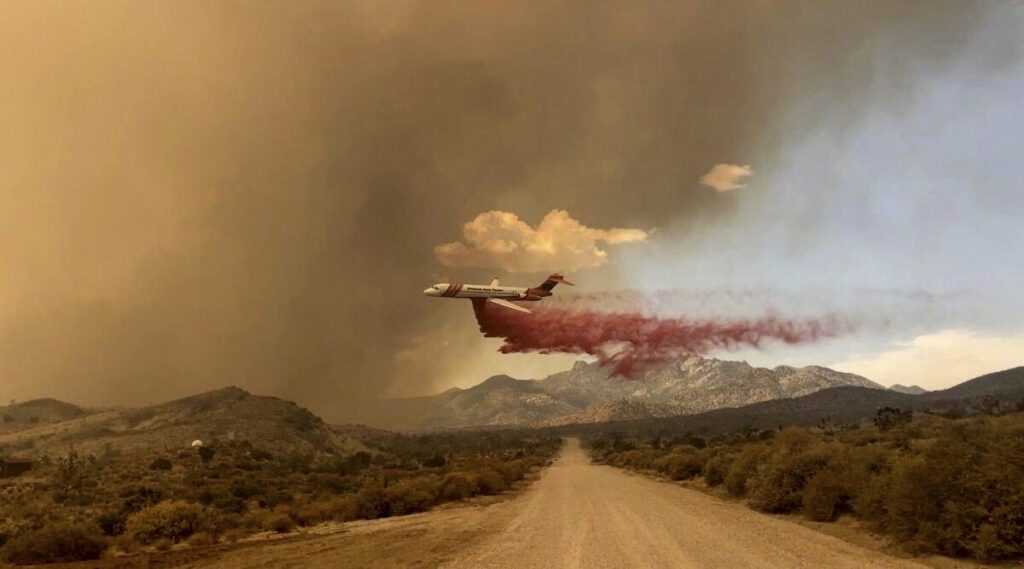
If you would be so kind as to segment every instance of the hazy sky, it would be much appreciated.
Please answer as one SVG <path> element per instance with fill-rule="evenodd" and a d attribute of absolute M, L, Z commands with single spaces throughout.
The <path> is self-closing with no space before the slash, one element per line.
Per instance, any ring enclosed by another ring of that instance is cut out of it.
<path fill-rule="evenodd" d="M 966 375 L 1012 365 L 1024 346 L 1024 250 L 1022 177 L 1024 8 L 1014 2 L 913 1 L 525 2 L 504 5 L 464 2 L 16 2 L 0 7 L 0 352 L 0 398 L 52 396 L 88 404 L 132 404 L 158 401 L 228 384 L 294 399 L 331 419 L 343 419 L 375 396 L 428 393 L 502 372 L 528 378 L 567 367 L 572 357 L 497 354 L 498 341 L 480 338 L 467 302 L 425 298 L 420 291 L 437 280 L 486 281 L 495 273 L 510 283 L 538 284 L 551 269 L 569 271 L 581 290 L 761 291 L 743 309 L 844 310 L 886 321 L 822 345 L 725 355 L 764 365 L 818 363 L 864 373 L 879 381 L 942 386 Z M 737 311 L 725 294 L 701 310 Z"/>

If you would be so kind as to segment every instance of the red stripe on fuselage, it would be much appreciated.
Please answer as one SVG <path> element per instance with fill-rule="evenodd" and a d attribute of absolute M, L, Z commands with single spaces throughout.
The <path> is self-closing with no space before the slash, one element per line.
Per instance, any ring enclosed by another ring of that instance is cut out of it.
<path fill-rule="evenodd" d="M 449 284 L 448 287 L 442 296 L 449 297 L 453 297 L 458 294 L 461 289 L 463 285 L 460 283 L 456 283 L 452 284 Z"/>

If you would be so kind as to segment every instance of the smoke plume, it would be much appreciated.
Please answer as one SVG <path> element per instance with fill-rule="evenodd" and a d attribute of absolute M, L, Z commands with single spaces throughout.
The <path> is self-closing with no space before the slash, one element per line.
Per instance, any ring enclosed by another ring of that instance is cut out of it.
<path fill-rule="evenodd" d="M 1017 46 L 1019 34 L 995 35 L 984 14 L 1006 3 L 871 1 L 857 2 L 653 2 L 527 1 L 497 5 L 449 0 L 258 2 L 64 2 L 6 2 L 0 24 L 0 260 L 0 397 L 55 397 L 83 404 L 146 404 L 230 384 L 299 401 L 330 420 L 363 420 L 366 403 L 389 393 L 422 394 L 485 375 L 472 363 L 481 346 L 466 312 L 418 294 L 440 269 L 431 245 L 465 240 L 459 229 L 481 212 L 505 211 L 535 224 L 553 209 L 566 210 L 591 228 L 662 228 L 639 252 L 651 256 L 670 228 L 722 223 L 759 195 L 788 209 L 767 217 L 798 229 L 818 224 L 833 181 L 827 177 L 809 199 L 777 199 L 767 183 L 790 142 L 815 133 L 822 124 L 858 125 L 868 116 L 900 117 L 917 98 L 910 79 L 929 87 L 963 57 L 966 43 L 979 36 Z M 756 165 L 757 191 L 714 192 L 697 181 L 711 164 Z M 611 262 L 590 269 L 586 279 L 607 288 L 652 282 Z M 930 247 L 929 235 L 955 235 L 938 220 L 928 233 L 903 223 L 914 242 Z M 452 279 L 487 283 L 494 271 L 462 265 Z M 789 260 L 819 242 L 799 234 L 784 242 Z M 844 236 L 856 243 L 864 231 L 860 216 Z M 980 79 L 999 61 L 970 65 Z M 765 231 L 743 243 L 768 243 L 775 233 Z M 676 267 L 700 257 L 671 253 Z M 983 92 L 971 90 L 971 109 Z"/>
<path fill-rule="evenodd" d="M 853 324 L 835 315 L 817 319 L 786 319 L 772 314 L 761 318 L 728 320 L 673 318 L 661 318 L 636 312 L 616 312 L 608 313 L 585 309 L 572 310 L 554 307 L 537 307 L 530 315 L 476 301 L 474 307 L 480 328 L 486 337 L 503 338 L 502 353 L 517 353 L 528 352 L 585 354 L 597 357 L 600 364 L 612 366 L 612 376 L 633 377 L 650 366 L 684 354 L 705 354 L 714 349 L 735 349 L 743 347 L 760 347 L 767 342 L 806 343 L 852 331 Z"/>

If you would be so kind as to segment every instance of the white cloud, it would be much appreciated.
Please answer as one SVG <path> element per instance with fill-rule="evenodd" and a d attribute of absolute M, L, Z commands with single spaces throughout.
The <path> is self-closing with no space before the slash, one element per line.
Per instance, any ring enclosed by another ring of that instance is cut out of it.
<path fill-rule="evenodd" d="M 464 241 L 442 244 L 434 248 L 435 256 L 445 266 L 460 268 L 499 268 L 512 272 L 573 271 L 601 266 L 607 262 L 607 252 L 602 246 L 641 242 L 647 240 L 648 232 L 638 229 L 598 229 L 587 227 L 571 217 L 568 212 L 556 209 L 549 212 L 534 229 L 515 214 L 501 211 L 484 212 L 463 226 Z"/>
<path fill-rule="evenodd" d="M 720 192 L 730 191 L 745 188 L 745 179 L 753 175 L 753 169 L 748 165 L 739 165 L 722 163 L 714 165 L 709 172 L 703 175 L 699 182 Z"/>
<path fill-rule="evenodd" d="M 829 366 L 835 369 L 858 374 L 888 386 L 894 383 L 919 385 L 928 389 L 941 389 L 984 374 L 1017 366 L 1024 365 L 1024 334 L 1005 336 L 986 335 L 969 330 L 952 329 L 919 336 L 910 341 L 896 344 L 893 349 L 875 354 L 858 355 L 851 359 Z"/>

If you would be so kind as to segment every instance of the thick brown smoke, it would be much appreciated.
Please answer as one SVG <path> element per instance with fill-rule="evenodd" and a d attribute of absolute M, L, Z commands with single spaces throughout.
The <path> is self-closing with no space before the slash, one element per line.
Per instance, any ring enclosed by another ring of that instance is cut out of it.
<path fill-rule="evenodd" d="M 601 365 L 610 365 L 614 376 L 633 377 L 648 367 L 683 354 L 705 354 L 712 350 L 762 346 L 765 342 L 778 341 L 790 344 L 804 343 L 835 336 L 852 330 L 852 324 L 836 316 L 814 319 L 788 319 L 773 315 L 752 319 L 721 320 L 711 319 L 661 318 L 634 312 L 605 313 L 587 309 L 571 310 L 553 307 L 538 307 L 528 314 L 490 305 L 475 301 L 474 308 L 481 331 L 488 337 L 502 338 L 504 342 L 500 350 L 503 354 L 528 352 L 585 354 L 597 357 Z"/>
<path fill-rule="evenodd" d="M 131 2 L 94 2 L 6 2 L 0 28 L 0 264 L 0 394 L 5 399 L 51 396 L 87 404 L 149 403 L 229 384 L 299 400 L 332 420 L 349 420 L 371 401 L 393 390 L 425 391 L 449 386 L 478 344 L 429 345 L 419 357 L 395 356 L 442 326 L 474 335 L 465 313 L 417 294 L 439 268 L 431 248 L 460 238 L 460 226 L 481 212 L 500 209 L 535 223 L 551 209 L 563 208 L 591 227 L 665 227 L 687 220 L 715 221 L 734 212 L 743 196 L 699 186 L 698 178 L 718 162 L 750 163 L 757 151 L 759 172 L 766 172 L 775 149 L 825 120 L 855 121 L 880 108 L 899 112 L 911 99 L 906 72 L 937 73 L 949 67 L 981 25 L 981 4 L 954 0 L 838 2 L 650 2 L 528 1 L 496 5 L 463 1 Z M 624 285 L 608 266 L 587 276 L 608 286 Z M 487 282 L 492 270 L 451 275 L 467 282 Z M 795 126 L 781 120 L 792 113 L 801 119 Z"/>

